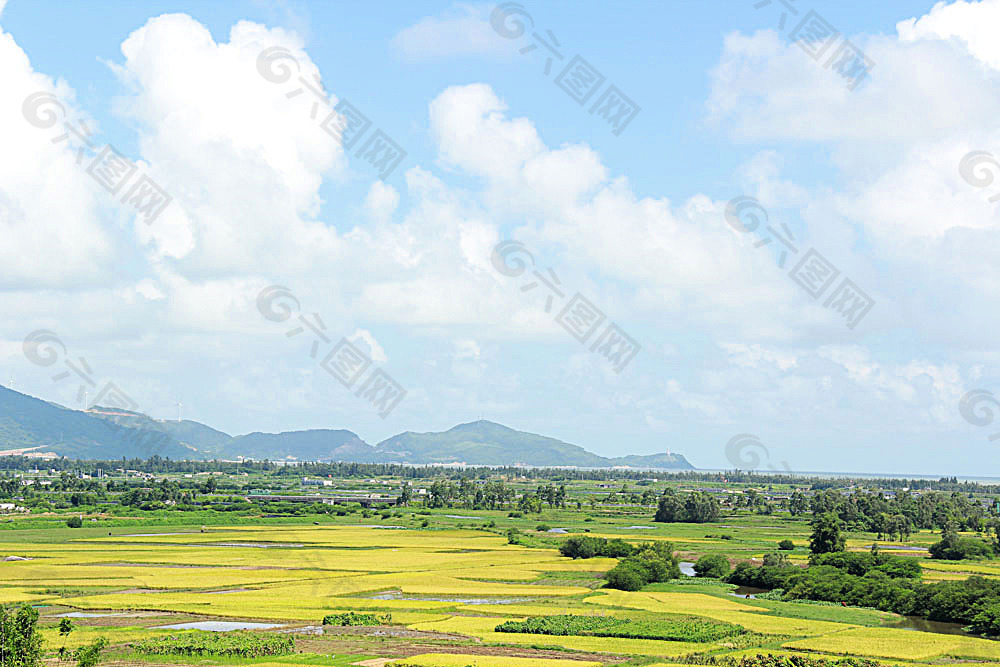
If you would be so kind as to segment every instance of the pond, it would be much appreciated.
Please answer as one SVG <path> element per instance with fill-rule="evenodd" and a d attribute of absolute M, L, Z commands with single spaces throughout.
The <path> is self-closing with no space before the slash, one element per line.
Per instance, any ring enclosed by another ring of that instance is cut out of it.
<path fill-rule="evenodd" d="M 930 632 L 942 634 L 952 635 L 973 636 L 968 633 L 964 632 L 962 624 L 927 620 L 923 618 L 911 616 L 904 616 L 903 618 L 891 624 L 882 627 L 885 627 L 916 631 Z"/>
<path fill-rule="evenodd" d="M 468 605 L 507 604 L 513 604 L 527 602 L 532 602 L 533 598 L 460 598 L 440 596 L 441 597 L 429 596 L 406 595 L 398 591 L 388 591 L 366 596 L 360 596 L 366 599 L 424 601 L 437 601 Z"/>
<path fill-rule="evenodd" d="M 679 563 L 681 574 L 692 577 L 696 575 L 693 562 L 683 562 L 683 561 Z"/>
<path fill-rule="evenodd" d="M 767 592 L 767 589 L 745 586 L 740 586 L 728 593 L 729 595 L 747 599 L 748 598 L 753 599 L 758 595 Z"/>
<path fill-rule="evenodd" d="M 927 551 L 927 547 L 915 546 L 887 545 L 881 544 L 877 547 L 881 550 L 911 551 L 921 552 Z M 871 549 L 872 545 L 865 545 L 865 548 Z"/>
<path fill-rule="evenodd" d="M 209 631 L 214 632 L 225 632 L 237 630 L 263 630 L 283 627 L 279 624 L 258 623 L 250 622 L 208 621 L 201 621 L 168 625 L 162 626 L 158 626 L 154 629 L 192 629 Z"/>

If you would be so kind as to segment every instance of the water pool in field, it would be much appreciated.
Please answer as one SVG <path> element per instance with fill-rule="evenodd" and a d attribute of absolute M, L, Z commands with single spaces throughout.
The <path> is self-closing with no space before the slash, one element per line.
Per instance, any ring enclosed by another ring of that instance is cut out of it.
<path fill-rule="evenodd" d="M 437 601 L 468 605 L 503 604 L 514 604 L 535 601 L 531 598 L 461 598 L 442 596 L 428 596 L 406 595 L 398 591 L 387 591 L 371 595 L 359 596 L 365 599 L 392 600 L 425 601 Z"/>
<path fill-rule="evenodd" d="M 962 629 L 964 625 L 957 623 L 952 623 L 928 620 L 923 618 L 911 616 L 905 616 L 897 621 L 884 627 L 896 628 L 907 630 L 928 632 L 951 635 L 955 635 L 972 636 Z"/>
<path fill-rule="evenodd" d="M 209 631 L 214 632 L 224 632 L 238 630 L 263 630 L 284 627 L 279 624 L 258 623 L 250 622 L 210 621 L 201 621 L 168 625 L 162 626 L 158 626 L 154 629 L 192 629 Z"/>
<path fill-rule="evenodd" d="M 130 616 L 130 614 L 124 613 L 96 613 L 74 612 L 67 613 L 56 616 L 58 618 L 91 618 L 114 617 Z"/>
<path fill-rule="evenodd" d="M 680 570 L 682 574 L 688 576 L 693 577 L 697 574 L 694 569 L 694 562 L 680 562 L 679 564 Z"/>
<path fill-rule="evenodd" d="M 768 592 L 767 589 L 764 589 L 746 586 L 740 586 L 728 593 L 730 595 L 746 599 L 747 598 L 753 599 L 760 594 Z"/>

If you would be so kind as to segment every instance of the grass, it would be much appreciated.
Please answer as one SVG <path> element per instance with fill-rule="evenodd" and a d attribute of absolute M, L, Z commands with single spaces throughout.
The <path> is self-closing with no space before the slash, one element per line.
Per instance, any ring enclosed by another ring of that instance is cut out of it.
<path fill-rule="evenodd" d="M 199 658 L 199 664 L 268 667 L 296 665 L 346 665 L 376 656 L 396 659 L 396 664 L 426 667 L 504 666 L 575 667 L 623 660 L 635 666 L 705 653 L 715 656 L 739 656 L 771 651 L 825 657 L 866 656 L 914 667 L 920 662 L 1000 662 L 1000 642 L 879 627 L 894 615 L 862 609 L 732 597 L 730 585 L 713 580 L 682 580 L 657 584 L 635 593 L 592 588 L 615 559 L 568 560 L 554 549 L 509 545 L 503 533 L 511 525 L 527 531 L 542 521 L 536 516 L 513 520 L 501 512 L 475 512 L 482 520 L 443 518 L 443 513 L 473 514 L 471 510 L 427 511 L 432 529 L 382 530 L 357 526 L 360 517 L 322 517 L 318 527 L 309 520 L 242 520 L 203 527 L 158 517 L 111 520 L 73 531 L 50 519 L 30 518 L 22 528 L 0 531 L 0 555 L 19 555 L 33 560 L 0 562 L 0 603 L 27 601 L 42 605 L 42 632 L 51 653 L 62 645 L 71 650 L 105 635 L 112 644 L 111 655 L 162 665 L 178 658 L 132 654 L 129 644 L 187 634 L 155 628 L 168 619 L 75 619 L 76 629 L 65 639 L 57 634 L 55 614 L 70 610 L 149 610 L 183 620 L 211 617 L 319 625 L 324 617 L 345 614 L 391 614 L 394 629 L 328 628 L 323 636 L 295 637 L 297 654 L 248 660 L 230 657 Z M 595 521 L 584 522 L 579 511 L 547 510 L 543 522 L 583 534 L 631 540 L 671 540 L 692 560 L 704 553 L 720 553 L 735 560 L 769 552 L 784 537 L 803 545 L 809 530 L 806 521 L 752 516 L 724 520 L 727 525 L 651 524 L 648 516 L 587 512 Z M 922 559 L 926 577 L 1000 576 L 999 562 L 939 563 Z M 539 634 L 536 630 L 561 621 L 560 616 L 575 618 L 571 634 Z M 411 599 L 373 599 L 372 595 L 389 590 Z M 415 640 L 428 652 L 405 659 Z M 467 528 L 495 520 L 496 532 Z M 915 543 L 928 544 L 935 536 L 926 532 L 915 536 Z M 555 655 L 576 653 L 584 660 L 551 660 Z M 854 535 L 852 545 L 871 543 L 871 536 Z M 740 628 L 740 634 L 712 634 L 718 628 Z M 473 641 L 485 655 L 445 651 L 470 651 Z M 411 640 L 407 632 L 439 633 Z M 626 530 L 631 525 L 651 525 L 653 530 Z M 671 630 L 666 619 L 686 619 Z M 378 514 L 363 521 L 379 523 Z M 183 533 L 141 536 L 136 533 Z"/>

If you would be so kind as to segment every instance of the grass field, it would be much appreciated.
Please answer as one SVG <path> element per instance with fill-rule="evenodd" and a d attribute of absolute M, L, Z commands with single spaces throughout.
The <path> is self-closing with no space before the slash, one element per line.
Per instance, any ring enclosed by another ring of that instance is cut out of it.
<path fill-rule="evenodd" d="M 583 667 L 607 664 L 664 665 L 689 654 L 737 657 L 759 653 L 821 657 L 864 656 L 898 665 L 1000 663 L 1000 643 L 983 639 L 882 627 L 900 617 L 869 610 L 733 597 L 732 586 L 709 580 L 675 580 L 635 593 L 597 588 L 615 559 L 573 560 L 561 557 L 556 549 L 515 546 L 497 532 L 458 528 L 456 519 L 435 517 L 435 527 L 388 529 L 355 525 L 157 526 L 106 531 L 56 529 L 0 532 L 0 555 L 28 559 L 0 563 L 0 602 L 31 602 L 41 611 L 44 637 L 51 654 L 61 647 L 72 650 L 104 635 L 111 643 L 106 664 L 119 667 L 168 662 L 173 665 L 345 665 L 380 659 L 398 667 Z M 495 632 L 502 621 L 560 614 L 597 615 L 640 621 L 669 613 L 735 624 L 748 631 L 743 641 L 700 642 Z M 209 620 L 246 621 L 276 625 L 262 632 L 292 632 L 297 653 L 241 662 L 236 658 L 155 658 L 133 652 L 133 641 L 202 631 L 197 629 L 170 629 L 163 626 Z M 785 536 L 803 544 L 807 529 L 794 522 L 775 527 L 776 519 L 749 518 L 724 528 L 660 523 L 651 530 L 628 530 L 635 520 L 604 520 L 589 533 L 637 541 L 671 539 L 682 554 L 722 553 L 736 560 L 764 553 Z M 941 563 L 922 560 L 926 577 L 1000 576 L 998 563 Z M 389 627 L 320 627 L 323 616 L 351 611 L 392 614 Z M 55 629 L 61 616 L 76 612 L 75 629 L 65 638 Z M 499 513 L 481 512 L 482 522 L 502 518 Z M 705 536 L 711 532 L 731 535 L 729 539 Z"/>

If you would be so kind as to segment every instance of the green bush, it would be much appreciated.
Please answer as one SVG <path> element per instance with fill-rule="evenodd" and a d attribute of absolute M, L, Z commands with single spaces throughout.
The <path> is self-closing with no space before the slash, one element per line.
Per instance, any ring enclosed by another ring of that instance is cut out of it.
<path fill-rule="evenodd" d="M 77 667 L 95 667 L 100 660 L 101 653 L 108 645 L 108 640 L 104 637 L 100 637 L 90 644 L 90 645 L 78 648 L 73 654 L 73 659 L 77 660 Z"/>
<path fill-rule="evenodd" d="M 81 517 L 77 516 L 72 516 L 66 521 L 66 525 L 71 528 L 78 528 L 82 527 L 82 521 Z"/>
<path fill-rule="evenodd" d="M 582 536 L 568 538 L 559 546 L 560 553 L 564 556 L 576 559 L 584 559 L 598 557 L 624 558 L 634 554 L 636 550 L 631 544 L 620 539 L 611 539 Z"/>
<path fill-rule="evenodd" d="M 39 667 L 42 663 L 42 647 L 43 641 L 38 631 L 37 625 L 39 613 L 29 605 L 23 604 L 17 607 L 0 606 L 0 667 Z"/>
<path fill-rule="evenodd" d="M 697 577 L 722 578 L 730 572 L 731 567 L 727 558 L 720 554 L 707 554 L 698 559 L 693 568 Z"/>
<path fill-rule="evenodd" d="M 778 542 L 778 550 L 789 551 L 794 550 L 795 546 L 791 540 L 787 539 L 784 539 Z"/>
<path fill-rule="evenodd" d="M 978 612 L 973 617 L 970 625 L 965 629 L 970 632 L 992 637 L 996 637 L 1000 636 L 1000 602 L 994 602 L 993 604 L 983 605 Z"/>
<path fill-rule="evenodd" d="M 672 543 L 660 541 L 641 547 L 632 555 L 620 560 L 617 566 L 605 574 L 608 587 L 622 590 L 635 591 L 650 583 L 661 582 L 681 577 L 678 560 L 674 554 Z"/>
<path fill-rule="evenodd" d="M 328 615 L 323 618 L 322 625 L 341 626 L 370 626 L 387 625 L 391 623 L 391 614 L 382 615 L 350 612 Z"/>
<path fill-rule="evenodd" d="M 495 628 L 496 632 L 536 634 L 566 636 L 587 636 L 697 642 L 712 642 L 746 633 L 745 629 L 737 625 L 720 621 L 711 621 L 698 617 L 659 618 L 639 621 L 635 620 L 603 616 L 554 615 L 528 618 L 524 621 L 509 621 L 502 623 Z"/>
<path fill-rule="evenodd" d="M 989 544 L 979 539 L 968 537 L 957 537 L 953 539 L 946 538 L 931 545 L 928 549 L 933 559 L 958 560 L 969 559 L 973 560 L 988 559 L 993 555 L 993 551 Z"/>
<path fill-rule="evenodd" d="M 207 632 L 194 632 L 179 636 L 159 637 L 133 643 L 132 647 L 136 652 L 154 655 L 175 655 L 253 658 L 288 654 L 294 652 L 294 640 L 291 636 L 283 635 L 240 632 L 221 633 Z"/>

